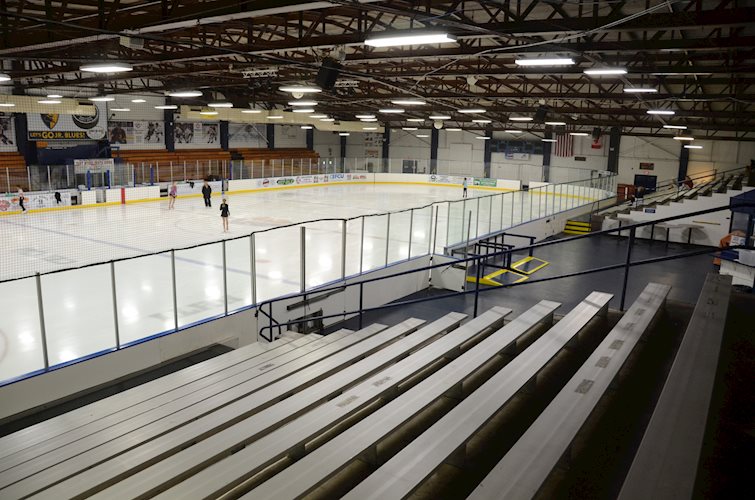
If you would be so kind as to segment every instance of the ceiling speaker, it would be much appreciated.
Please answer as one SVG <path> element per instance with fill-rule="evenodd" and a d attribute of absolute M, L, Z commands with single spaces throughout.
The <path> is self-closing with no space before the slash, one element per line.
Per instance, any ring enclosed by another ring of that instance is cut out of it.
<path fill-rule="evenodd" d="M 330 90 L 334 87 L 342 66 L 339 62 L 332 58 L 325 58 L 318 72 L 315 83 L 324 90 Z"/>
<path fill-rule="evenodd" d="M 549 108 L 546 106 L 542 105 L 537 108 L 534 118 L 534 121 L 537 122 L 541 123 L 545 121 Z"/>

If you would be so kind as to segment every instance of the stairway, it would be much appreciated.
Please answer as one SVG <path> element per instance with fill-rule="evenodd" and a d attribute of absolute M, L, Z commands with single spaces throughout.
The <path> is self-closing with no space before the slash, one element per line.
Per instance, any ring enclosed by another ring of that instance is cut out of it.
<path fill-rule="evenodd" d="M 590 222 L 583 221 L 571 219 L 567 220 L 563 233 L 571 235 L 579 235 L 586 234 L 590 233 L 592 229 Z"/>

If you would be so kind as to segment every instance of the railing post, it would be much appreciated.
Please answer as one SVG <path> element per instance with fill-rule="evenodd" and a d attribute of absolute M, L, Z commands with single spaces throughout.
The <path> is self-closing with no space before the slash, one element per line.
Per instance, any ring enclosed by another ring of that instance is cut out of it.
<path fill-rule="evenodd" d="M 389 261 L 390 236 L 390 229 L 391 215 L 390 211 L 387 215 L 386 236 L 385 259 L 385 265 L 387 268 Z"/>
<path fill-rule="evenodd" d="M 364 249 L 365 229 L 365 216 L 362 216 L 361 230 L 360 249 L 359 274 L 363 272 Z"/>
<path fill-rule="evenodd" d="M 177 293 L 176 273 L 175 256 L 175 250 L 171 250 L 171 262 L 172 284 L 173 299 L 174 319 L 174 327 L 177 332 L 178 329 L 178 316 Z"/>
<path fill-rule="evenodd" d="M 342 230 L 341 253 L 341 280 L 345 279 L 346 275 L 346 257 L 347 235 L 347 220 L 342 220 Z"/>
<path fill-rule="evenodd" d="M 408 241 L 409 241 L 408 256 L 408 260 L 411 259 L 412 234 L 413 230 L 414 209 L 412 208 L 410 212 L 409 238 Z"/>
<path fill-rule="evenodd" d="M 111 259 L 110 264 L 111 281 L 112 295 L 114 318 L 114 323 L 116 343 L 116 348 L 120 349 L 121 345 L 120 340 L 119 330 L 118 311 L 117 300 L 116 283 L 114 262 Z"/>
<path fill-rule="evenodd" d="M 441 207 L 431 205 L 430 223 L 433 224 L 433 210 L 435 215 L 434 220 L 433 235 L 432 239 L 428 233 L 428 244 L 429 242 L 428 251 L 428 255 L 433 254 L 435 250 L 437 242 L 438 214 Z"/>
<path fill-rule="evenodd" d="M 256 299 L 256 250 L 255 235 L 253 232 L 250 236 L 250 266 L 251 282 L 252 304 L 256 304 L 257 300 Z"/>
<path fill-rule="evenodd" d="M 51 177 L 50 167 L 51 166 L 47 165 L 47 174 L 48 186 L 48 190 L 52 190 Z"/>
<path fill-rule="evenodd" d="M 477 265 L 476 270 L 475 290 L 473 319 L 476 318 L 478 314 L 478 305 L 479 293 L 481 274 L 482 262 L 482 258 L 479 258 L 475 261 Z"/>
<path fill-rule="evenodd" d="M 229 315 L 228 314 L 228 298 L 227 275 L 227 263 L 226 244 L 226 240 L 222 240 L 222 251 L 223 273 L 223 279 L 224 301 L 224 308 L 225 316 Z"/>
<path fill-rule="evenodd" d="M 445 203 L 447 203 L 447 215 L 446 234 L 446 245 L 447 247 L 450 243 L 450 207 L 451 203 L 450 201 Z M 462 215 L 462 221 L 463 219 L 463 213 Z"/>
<path fill-rule="evenodd" d="M 306 227 L 301 225 L 300 230 L 300 291 L 304 292 L 306 288 L 306 240 L 305 242 L 306 234 Z"/>
<path fill-rule="evenodd" d="M 363 327 L 363 293 L 364 283 L 360 281 L 359 288 L 359 315 L 358 328 L 360 331 Z"/>
<path fill-rule="evenodd" d="M 635 239 L 635 233 L 636 227 L 631 227 L 626 255 L 622 291 L 620 305 L 620 311 L 624 311 L 626 292 L 628 281 L 630 264 L 631 260 L 631 253 L 632 249 Z"/>
<path fill-rule="evenodd" d="M 37 272 L 35 276 L 36 282 L 36 287 L 38 303 L 38 310 L 40 327 L 41 341 L 43 354 L 44 366 L 45 370 L 49 369 L 50 363 L 49 364 L 48 346 L 46 336 L 46 328 L 44 314 L 44 310 L 42 294 L 41 279 L 41 275 Z"/>
<path fill-rule="evenodd" d="M 468 256 L 469 243 L 470 239 L 471 223 L 472 211 L 469 211 L 467 227 L 467 234 L 464 255 L 465 260 Z M 463 223 L 463 214 L 462 216 L 462 225 Z"/>

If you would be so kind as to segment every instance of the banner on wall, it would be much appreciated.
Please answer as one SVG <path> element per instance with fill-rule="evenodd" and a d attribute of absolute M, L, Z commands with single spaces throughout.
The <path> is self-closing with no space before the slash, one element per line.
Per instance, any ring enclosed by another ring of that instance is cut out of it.
<path fill-rule="evenodd" d="M 114 159 L 110 158 L 105 159 L 74 159 L 74 170 L 76 174 L 83 174 L 88 171 L 94 173 L 101 173 L 107 170 L 114 170 Z"/>
<path fill-rule="evenodd" d="M 71 191 L 60 191 L 61 201 L 58 203 L 53 192 L 45 193 L 26 193 L 24 204 L 26 209 L 31 209 L 46 208 L 58 206 L 71 206 Z M 21 210 L 17 194 L 0 194 L 0 213 L 4 212 L 17 211 Z"/>
<path fill-rule="evenodd" d="M 164 142 L 164 122 L 160 121 L 110 121 L 108 124 L 108 136 L 110 143 L 114 145 L 121 144 L 143 145 L 150 144 L 160 144 Z"/>
<path fill-rule="evenodd" d="M 0 114 L 0 149 L 7 150 L 10 145 L 14 151 L 15 149 L 16 141 L 14 121 L 12 115 Z"/>
<path fill-rule="evenodd" d="M 107 131 L 106 120 L 106 108 L 104 103 L 94 103 L 95 114 L 91 116 L 50 113 L 50 114 L 29 113 L 27 117 L 28 121 L 28 139 L 35 141 L 41 140 L 70 141 L 103 140 L 106 136 Z"/>
<path fill-rule="evenodd" d="M 176 145 L 186 144 L 203 145 L 212 145 L 219 144 L 219 123 L 187 122 L 176 122 L 174 130 L 174 141 Z"/>
<path fill-rule="evenodd" d="M 512 152 L 510 152 L 506 151 L 504 157 L 505 155 L 505 159 L 510 160 L 530 160 L 530 153 Z"/>
<path fill-rule="evenodd" d="M 497 180 L 495 179 L 483 178 L 474 178 L 474 185 L 476 186 L 491 187 L 496 187 L 497 185 Z"/>
<path fill-rule="evenodd" d="M 253 124 L 235 123 L 229 123 L 229 144 L 242 145 L 249 147 L 266 147 L 265 131 L 264 127 L 260 128 Z"/>

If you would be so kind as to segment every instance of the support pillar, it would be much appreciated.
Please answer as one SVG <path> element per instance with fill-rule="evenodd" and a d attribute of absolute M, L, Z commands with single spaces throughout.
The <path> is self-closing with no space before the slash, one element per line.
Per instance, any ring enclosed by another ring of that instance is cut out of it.
<path fill-rule="evenodd" d="M 549 178 L 551 162 L 552 148 L 553 143 L 549 142 L 543 142 L 543 182 L 550 182 Z M 546 128 L 544 136 L 545 139 L 552 139 L 553 136 L 552 129 Z"/>
<path fill-rule="evenodd" d="M 389 172 L 389 163 L 390 153 L 389 155 L 390 147 L 390 129 L 386 124 L 385 129 L 383 136 L 382 153 L 382 162 L 383 172 Z"/>
<path fill-rule="evenodd" d="M 219 130 L 219 140 L 221 149 L 225 150 L 229 149 L 229 121 L 220 121 Z"/>
<path fill-rule="evenodd" d="M 275 147 L 275 126 L 272 124 L 267 124 L 266 127 L 267 149 L 274 149 Z"/>
<path fill-rule="evenodd" d="M 164 110 L 165 144 L 167 151 L 175 151 L 175 139 L 174 132 L 175 128 L 173 110 Z"/>
<path fill-rule="evenodd" d="M 437 165 L 439 142 L 439 130 L 434 127 L 431 130 L 431 141 L 430 164 L 430 174 L 437 174 Z"/>
<path fill-rule="evenodd" d="M 683 143 L 680 145 L 681 149 L 679 161 L 678 178 L 678 182 L 684 181 L 687 175 L 688 166 L 689 158 L 689 152 L 690 150 L 684 147 L 686 145 Z"/>
<path fill-rule="evenodd" d="M 608 155 L 607 170 L 614 173 L 618 173 L 621 133 L 621 127 L 612 127 L 610 130 Z"/>
<path fill-rule="evenodd" d="M 306 148 L 311 151 L 314 150 L 314 128 L 305 130 L 306 134 Z"/>
<path fill-rule="evenodd" d="M 491 144 L 493 134 L 492 127 L 488 126 L 485 130 L 485 135 L 491 138 L 484 141 L 484 178 L 491 178 L 491 167 L 492 149 Z"/>

